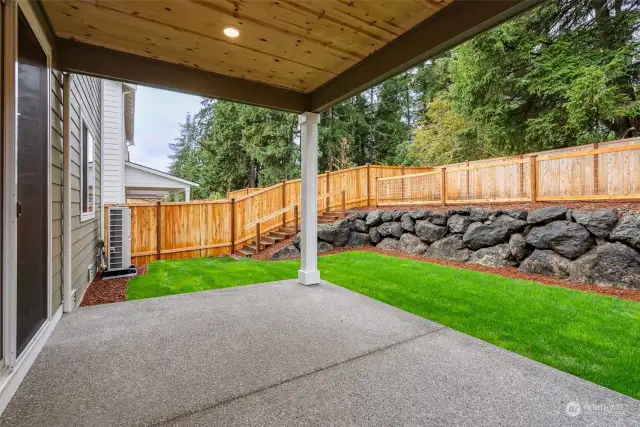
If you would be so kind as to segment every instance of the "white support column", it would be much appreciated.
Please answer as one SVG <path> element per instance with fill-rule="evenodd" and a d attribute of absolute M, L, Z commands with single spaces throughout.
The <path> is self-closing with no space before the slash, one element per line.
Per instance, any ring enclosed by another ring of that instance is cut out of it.
<path fill-rule="evenodd" d="M 188 188 L 185 188 L 185 202 L 189 202 L 190 200 L 190 187 L 186 187 Z"/>
<path fill-rule="evenodd" d="M 320 120 L 320 114 L 305 112 L 298 117 L 301 131 L 300 137 L 301 155 L 301 240 L 300 244 L 301 252 L 301 267 L 298 273 L 298 281 L 304 285 L 312 285 L 320 283 L 320 275 L 317 269 L 317 168 L 318 124 Z"/>

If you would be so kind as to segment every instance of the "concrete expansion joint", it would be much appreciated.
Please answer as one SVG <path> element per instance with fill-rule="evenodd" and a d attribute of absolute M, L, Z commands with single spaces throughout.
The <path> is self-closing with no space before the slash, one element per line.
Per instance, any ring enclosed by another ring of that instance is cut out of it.
<path fill-rule="evenodd" d="M 313 375 L 325 371 L 366 358 L 366 357 L 380 353 L 423 337 L 449 328 L 445 326 L 442 326 L 425 332 L 384 346 L 378 347 L 364 353 L 327 366 L 321 367 L 287 379 L 253 390 L 235 396 L 231 396 L 216 403 L 192 410 L 148 425 L 148 427 L 153 427 L 162 426 L 194 415 L 203 412 L 217 408 L 248 397 Z"/>

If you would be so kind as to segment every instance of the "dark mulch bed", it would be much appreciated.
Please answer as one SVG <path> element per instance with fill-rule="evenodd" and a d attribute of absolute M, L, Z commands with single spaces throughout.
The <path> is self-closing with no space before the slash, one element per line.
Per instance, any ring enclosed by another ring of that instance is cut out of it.
<path fill-rule="evenodd" d="M 100 272 L 100 276 L 95 279 L 89 286 L 81 303 L 81 307 L 97 305 L 125 301 L 127 284 L 132 277 L 120 278 L 117 279 L 103 280 Z M 136 267 L 138 275 L 145 275 L 147 272 L 147 265 L 138 265 Z"/>

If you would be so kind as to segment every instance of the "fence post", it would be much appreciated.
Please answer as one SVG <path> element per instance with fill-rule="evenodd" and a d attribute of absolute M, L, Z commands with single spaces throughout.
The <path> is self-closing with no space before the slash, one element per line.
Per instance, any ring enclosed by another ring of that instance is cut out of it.
<path fill-rule="evenodd" d="M 299 216 L 298 208 L 298 204 L 297 204 L 295 205 L 294 206 L 294 222 L 295 232 L 297 235 L 299 228 L 299 223 L 298 214 Z"/>
<path fill-rule="evenodd" d="M 235 198 L 231 198 L 231 218 L 230 222 L 231 228 L 231 253 L 234 254 L 235 252 Z"/>
<path fill-rule="evenodd" d="M 161 240 L 162 242 L 161 235 L 161 202 L 157 200 L 156 205 L 156 219 L 157 225 L 156 230 L 157 260 L 161 260 Z"/>
<path fill-rule="evenodd" d="M 533 154 L 530 158 L 530 199 L 531 203 L 535 203 L 537 200 L 537 156 Z"/>
<path fill-rule="evenodd" d="M 326 191 L 325 191 L 327 194 L 330 193 L 330 171 L 326 171 Z M 330 212 L 330 197 L 328 194 L 325 199 L 325 202 L 326 212 Z"/>
<path fill-rule="evenodd" d="M 441 170 L 441 195 L 442 207 L 446 206 L 446 196 L 447 192 L 446 179 L 446 167 L 442 167 Z"/>
<path fill-rule="evenodd" d="M 260 230 L 260 222 L 257 222 L 256 225 L 256 254 L 260 251 L 261 247 L 260 236 L 261 231 Z"/>
<path fill-rule="evenodd" d="M 281 182 L 282 186 L 282 208 L 283 210 L 286 206 L 286 180 L 282 180 Z M 282 226 L 285 227 L 286 225 L 286 212 L 282 212 Z"/>
<path fill-rule="evenodd" d="M 403 177 L 401 180 L 401 200 L 404 201 L 405 197 L 405 191 L 404 184 L 405 180 Z M 401 175 L 404 176 L 405 174 L 405 169 L 404 165 L 401 165 Z"/>
<path fill-rule="evenodd" d="M 378 206 L 378 181 L 379 177 L 376 176 L 375 179 L 375 185 L 374 192 L 375 192 L 374 196 L 375 196 L 374 202 L 376 209 Z"/>
<path fill-rule="evenodd" d="M 341 202 L 342 206 L 342 212 L 343 216 L 346 216 L 346 190 L 343 189 L 341 194 L 342 198 Z"/>
<path fill-rule="evenodd" d="M 371 201 L 370 190 L 370 165 L 368 162 L 366 165 L 367 176 L 366 179 L 367 180 L 366 184 L 367 198 L 367 206 L 370 206 L 371 204 L 370 199 Z"/>
<path fill-rule="evenodd" d="M 599 158 L 598 154 L 594 154 L 593 159 L 593 191 L 595 195 L 599 195 Z M 596 142 L 592 145 L 594 150 L 598 150 L 599 146 L 598 142 Z"/>
<path fill-rule="evenodd" d="M 524 193 L 524 165 L 523 163 L 519 163 L 517 168 L 518 172 L 518 193 L 519 197 L 523 197 Z M 523 161 L 523 153 L 519 153 L 519 159 Z"/>
<path fill-rule="evenodd" d="M 466 199 L 470 200 L 471 199 L 470 192 L 470 172 L 468 168 L 466 171 Z M 470 163 L 467 159 L 466 164 L 467 169 L 470 165 Z"/>

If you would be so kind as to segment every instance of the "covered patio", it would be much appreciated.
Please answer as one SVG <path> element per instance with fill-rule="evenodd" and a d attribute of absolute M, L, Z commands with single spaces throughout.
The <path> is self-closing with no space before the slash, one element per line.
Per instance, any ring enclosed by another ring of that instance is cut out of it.
<path fill-rule="evenodd" d="M 32 37 L 47 47 L 41 71 L 45 76 L 54 70 L 66 73 L 64 91 L 69 90 L 69 73 L 150 86 L 299 113 L 301 157 L 301 262 L 297 280 L 75 309 L 69 268 L 59 277 L 59 295 L 52 290 L 52 228 L 62 226 L 48 216 L 41 234 L 50 248 L 31 266 L 49 264 L 37 282 L 43 315 L 34 319 L 34 336 L 16 340 L 16 312 L 17 273 L 15 224 L 20 212 L 14 190 L 16 167 L 9 164 L 4 173 L 3 258 L 3 373 L 1 408 L 11 399 L 0 419 L 1 426 L 259 425 L 333 424 L 338 425 L 541 425 L 568 424 L 577 414 L 582 425 L 631 425 L 640 423 L 638 401 L 323 281 L 317 266 L 317 193 L 318 125 L 322 111 L 535 6 L 541 0 L 406 0 L 390 2 L 223 1 L 133 1 L 9 0 L 3 2 L 5 53 L 4 159 L 15 158 L 17 120 L 15 63 L 20 9 L 36 30 Z M 43 194 L 49 212 L 71 196 L 70 186 L 66 194 Z M 52 110 L 45 101 L 45 113 L 38 120 L 48 145 Z M 606 410 L 576 410 L 572 402 L 601 405 Z M 65 148 L 63 161 L 70 178 L 71 151 Z M 39 94 L 51 99 L 48 76 Z M 65 265 L 70 267 L 72 251 L 64 249 Z M 29 345 L 21 355 L 17 343 Z M 48 165 L 47 176 L 59 177 Z M 49 180 L 36 188 L 51 187 Z"/>
<path fill-rule="evenodd" d="M 640 422 L 640 402 L 327 282 L 305 288 L 293 280 L 113 304 L 79 309 L 62 320 L 2 417 L 0 424 L 8 426 L 99 426 L 168 425 L 180 426 L 283 425 L 429 425 L 451 426 L 516 425 L 569 425 L 573 420 L 582 425 L 635 425 Z M 583 409 L 575 418 L 568 415 L 567 404 L 578 401 Z"/>

